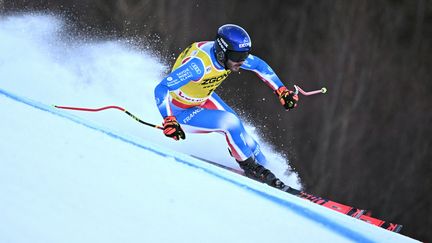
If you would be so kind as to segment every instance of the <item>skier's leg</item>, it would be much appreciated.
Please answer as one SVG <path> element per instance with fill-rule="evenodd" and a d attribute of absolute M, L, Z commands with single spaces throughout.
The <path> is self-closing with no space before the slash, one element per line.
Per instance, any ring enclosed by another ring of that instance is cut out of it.
<path fill-rule="evenodd" d="M 254 155 L 254 151 L 251 149 L 250 144 L 254 145 L 255 151 L 259 148 L 257 144 L 246 132 L 239 118 L 235 114 L 228 111 L 215 109 L 213 110 L 200 107 L 193 107 L 195 108 L 186 109 L 175 114 L 179 123 L 181 123 L 182 127 L 186 132 L 197 133 L 219 132 L 224 134 L 234 157 L 244 171 L 246 176 L 250 178 L 267 184 L 274 187 L 281 189 L 285 186 L 274 174 L 259 163 L 257 163 Z M 260 151 L 257 155 L 264 157 Z"/>
<path fill-rule="evenodd" d="M 260 164 L 265 166 L 267 163 L 267 161 L 263 153 L 262 153 L 259 145 L 253 137 L 243 129 L 242 135 L 243 137 L 245 142 L 252 152 L 254 156 L 256 161 Z M 211 109 L 215 109 L 220 110 L 227 111 L 233 114 L 240 120 L 238 117 L 239 117 L 235 111 L 229 106 L 215 93 L 213 93 L 211 97 L 209 99 L 203 106 L 204 108 Z M 230 150 L 234 158 L 238 161 L 240 160 L 235 155 L 235 150 L 236 149 L 231 146 L 230 145 L 230 141 L 227 139 Z"/>
<path fill-rule="evenodd" d="M 176 114 L 177 119 L 178 121 L 186 132 L 197 133 L 219 132 L 225 135 L 227 142 L 236 160 L 242 161 L 253 156 L 253 154 L 245 139 L 246 132 L 244 129 L 243 125 L 238 117 L 232 113 L 222 110 L 213 110 L 201 107 L 195 107 L 193 108 L 186 109 Z"/>
<path fill-rule="evenodd" d="M 288 187 L 269 170 L 265 168 L 267 161 L 265 157 L 260 148 L 259 144 L 243 128 L 243 137 L 245 142 L 252 152 L 253 156 L 251 156 L 244 160 L 243 159 L 239 159 L 234 156 L 242 169 L 244 170 L 246 176 L 255 180 L 262 182 L 279 189 L 284 190 Z M 223 110 L 234 114 L 239 120 L 237 113 L 229 106 L 215 93 L 213 93 L 209 100 L 202 106 L 209 109 Z M 230 145 L 230 150 L 233 151 L 233 149 Z M 227 140 L 229 145 L 228 138 Z"/>

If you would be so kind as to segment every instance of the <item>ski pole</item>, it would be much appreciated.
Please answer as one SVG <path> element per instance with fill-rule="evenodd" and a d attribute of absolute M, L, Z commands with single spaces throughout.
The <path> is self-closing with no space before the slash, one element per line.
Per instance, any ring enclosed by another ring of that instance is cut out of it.
<path fill-rule="evenodd" d="M 82 111 L 93 112 L 97 112 L 109 109 L 116 109 L 122 111 L 137 121 L 145 125 L 159 129 L 163 130 L 163 127 L 161 126 L 146 122 L 142 120 L 125 109 L 121 107 L 117 106 L 108 106 L 97 108 L 72 107 L 66 106 L 62 106 L 54 105 L 55 108 Z M 294 85 L 295 90 L 294 93 L 296 94 L 300 93 L 306 96 L 308 96 L 322 93 L 323 94 L 327 92 L 327 89 L 324 87 L 319 90 L 308 91 L 305 91 L 298 86 Z"/>
<path fill-rule="evenodd" d="M 306 96 L 308 96 L 318 94 L 325 94 L 327 92 L 327 88 L 323 87 L 319 90 L 315 90 L 307 92 L 300 88 L 299 86 L 295 85 L 294 84 L 295 92 L 293 93 L 298 94 L 300 92 L 302 94 Z"/>
<path fill-rule="evenodd" d="M 99 108 L 90 108 L 78 107 L 74 107 L 62 106 L 54 105 L 55 108 L 62 109 L 74 110 L 81 111 L 94 112 L 98 112 L 103 110 L 112 109 L 116 109 L 122 111 L 137 121 L 145 125 L 159 129 L 163 130 L 163 127 L 161 126 L 149 123 L 142 120 L 125 109 L 121 107 L 117 106 L 107 106 Z"/>

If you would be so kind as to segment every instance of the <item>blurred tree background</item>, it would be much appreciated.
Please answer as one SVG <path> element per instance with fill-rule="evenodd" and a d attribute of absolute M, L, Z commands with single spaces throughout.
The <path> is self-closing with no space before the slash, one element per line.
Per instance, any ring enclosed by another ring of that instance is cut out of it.
<path fill-rule="evenodd" d="M 105 38 L 135 38 L 145 46 L 150 45 L 170 66 L 183 48 L 196 41 L 213 39 L 219 26 L 226 23 L 238 23 L 250 33 L 253 43 L 253 53 L 267 61 L 289 88 L 296 83 L 306 90 L 316 89 L 326 86 L 329 90 L 328 94 L 301 98 L 297 110 L 285 112 L 271 91 L 253 74 L 246 72 L 232 75 L 217 92 L 249 122 L 254 124 L 279 151 L 287 156 L 309 192 L 341 202 L 372 210 L 375 216 L 405 225 L 402 233 L 423 241 L 432 241 L 432 215 L 431 211 L 432 167 L 432 0 L 366 0 L 362 1 L 324 0 L 222 1 L 201 0 L 185 1 L 151 0 L 0 0 L 0 11 L 7 13 L 30 11 L 54 12 L 72 20 L 77 31 Z"/>

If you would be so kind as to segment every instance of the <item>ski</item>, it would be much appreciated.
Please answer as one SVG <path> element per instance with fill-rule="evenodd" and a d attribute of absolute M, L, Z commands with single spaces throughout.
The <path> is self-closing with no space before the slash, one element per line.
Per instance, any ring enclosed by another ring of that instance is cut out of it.
<path fill-rule="evenodd" d="M 311 194 L 295 189 L 291 187 L 287 186 L 283 191 L 307 200 L 338 212 L 355 218 L 359 218 L 367 211 L 365 210 L 356 208 L 339 203 L 330 200 L 315 196 Z M 243 170 L 239 170 L 223 165 L 219 164 L 215 162 L 194 156 L 192 156 L 206 162 L 227 170 L 231 171 L 244 176 Z"/>
<path fill-rule="evenodd" d="M 396 233 L 400 232 L 403 226 L 400 224 L 391 223 L 383 220 L 372 217 L 366 210 L 360 209 L 329 200 L 324 198 L 315 196 L 311 194 L 289 187 L 283 191 L 285 191 L 291 194 L 307 200 L 325 207 L 346 215 L 350 216 L 363 221 Z"/>
<path fill-rule="evenodd" d="M 387 222 L 383 220 L 372 217 L 370 213 L 366 210 L 360 209 L 330 200 L 310 194 L 306 192 L 298 190 L 288 186 L 284 187 L 286 188 L 280 189 L 283 191 L 309 201 L 327 208 L 349 216 L 377 226 L 396 233 L 400 232 L 403 226 L 399 224 L 391 223 Z M 200 160 L 216 166 L 244 176 L 245 176 L 242 170 L 235 169 L 228 166 L 222 165 L 212 161 L 195 156 L 191 156 Z"/>
<path fill-rule="evenodd" d="M 299 197 L 314 203 L 325 207 L 346 215 L 359 219 L 366 211 L 367 210 L 360 209 L 350 206 L 339 203 L 310 194 L 290 187 L 286 188 L 288 189 L 282 190 Z"/>
<path fill-rule="evenodd" d="M 336 211 L 366 222 L 396 233 L 400 232 L 403 226 L 399 224 L 392 223 L 379 219 L 372 217 L 366 210 L 360 209 L 342 204 L 329 200 L 321 198 L 305 192 L 294 189 L 294 188 L 289 187 L 285 191 L 289 193 L 312 202 L 323 206 Z"/>
<path fill-rule="evenodd" d="M 372 224 L 390 231 L 396 232 L 396 233 L 400 232 L 403 226 L 400 224 L 398 224 L 387 222 L 383 220 L 372 217 L 368 215 L 361 215 L 359 218 L 359 219 L 368 223 Z"/>

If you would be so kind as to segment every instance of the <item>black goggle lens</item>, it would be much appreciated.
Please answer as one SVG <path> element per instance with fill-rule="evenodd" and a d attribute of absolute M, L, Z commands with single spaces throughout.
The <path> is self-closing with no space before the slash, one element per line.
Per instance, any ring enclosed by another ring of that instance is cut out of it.
<path fill-rule="evenodd" d="M 232 61 L 235 62 L 240 62 L 245 61 L 249 54 L 249 52 L 242 52 L 228 51 L 227 54 L 227 58 Z"/>

